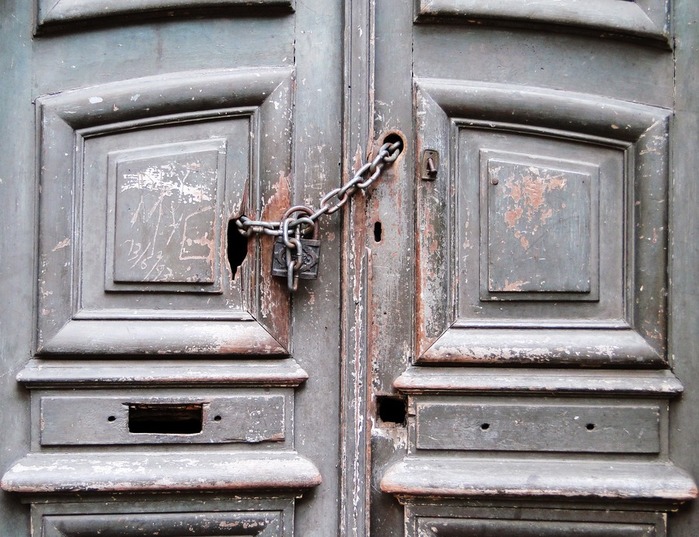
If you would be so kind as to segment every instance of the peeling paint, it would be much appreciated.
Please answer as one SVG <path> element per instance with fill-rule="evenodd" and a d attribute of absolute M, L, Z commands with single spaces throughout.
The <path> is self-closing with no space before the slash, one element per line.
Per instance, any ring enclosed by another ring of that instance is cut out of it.
<path fill-rule="evenodd" d="M 69 238 L 66 238 L 55 245 L 51 252 L 55 252 L 66 247 L 70 245 L 70 241 L 71 242 Z"/>

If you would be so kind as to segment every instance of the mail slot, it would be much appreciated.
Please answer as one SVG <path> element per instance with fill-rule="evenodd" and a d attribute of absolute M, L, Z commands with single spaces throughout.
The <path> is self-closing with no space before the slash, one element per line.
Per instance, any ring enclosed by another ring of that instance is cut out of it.
<path fill-rule="evenodd" d="M 173 434 L 197 434 L 202 432 L 204 404 L 128 404 L 128 428 L 130 433 Z"/>
<path fill-rule="evenodd" d="M 153 392 L 130 392 L 121 396 L 115 395 L 78 396 L 68 395 L 46 395 L 41 397 L 40 410 L 41 420 L 40 442 L 42 446 L 71 445 L 182 444 L 241 443 L 284 442 L 288 436 L 287 395 L 280 393 L 265 393 L 260 390 L 248 390 L 237 395 L 224 395 L 220 393 L 171 395 L 158 395 Z"/>

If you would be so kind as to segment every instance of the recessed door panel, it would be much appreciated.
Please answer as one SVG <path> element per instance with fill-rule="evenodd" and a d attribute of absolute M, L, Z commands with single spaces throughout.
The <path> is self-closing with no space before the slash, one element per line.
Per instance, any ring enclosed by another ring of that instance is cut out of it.
<path fill-rule="evenodd" d="M 482 237 L 486 244 L 480 246 L 483 253 L 481 272 L 481 299 L 507 297 L 513 299 L 531 298 L 553 293 L 553 299 L 563 299 L 570 294 L 594 300 L 599 298 L 598 256 L 592 254 L 593 246 L 597 249 L 599 169 L 592 165 L 585 171 L 577 171 L 577 163 L 558 160 L 549 160 L 527 155 L 500 158 L 487 151 L 481 151 L 481 192 L 486 199 L 479 208 L 485 219 Z M 555 263 L 556 258 L 566 261 L 559 264 Z"/>
<path fill-rule="evenodd" d="M 652 201 L 663 199 L 667 184 L 666 153 L 667 116 L 665 110 L 606 100 L 603 107 L 591 96 L 529 88 L 484 85 L 438 80 L 418 80 L 415 87 L 421 147 L 437 151 L 443 156 L 439 180 L 419 183 L 417 191 L 418 250 L 418 361 L 517 363 L 543 361 L 550 363 L 663 363 L 665 318 L 649 313 L 663 308 L 663 281 L 646 277 L 645 262 L 664 263 L 664 237 L 658 233 L 667 213 Z M 649 241 L 645 230 L 657 230 Z"/>
<path fill-rule="evenodd" d="M 238 246 L 245 261 L 236 279 L 227 252 L 229 221 L 243 213 L 254 214 L 275 210 L 260 203 L 275 192 L 285 200 L 285 191 L 279 191 L 279 168 L 259 170 L 258 159 L 267 158 L 280 164 L 290 162 L 290 144 L 281 142 L 290 122 L 279 103 L 291 103 L 291 71 L 279 69 L 213 72 L 172 76 L 163 80 L 141 79 L 78 91 L 41 100 L 42 172 L 42 280 L 39 349 L 43 352 L 98 352 L 102 353 L 175 352 L 250 354 L 286 354 L 289 329 L 285 295 L 280 294 L 268 271 L 261 271 L 261 256 L 271 259 L 255 237 Z M 280 306 L 264 317 L 260 313 L 272 299 Z M 60 206 L 49 201 L 55 195 L 69 202 Z M 191 338 L 189 345 L 180 336 L 185 325 Z M 166 103 L 159 99 L 165 88 L 171 93 Z M 236 86 L 240 89 L 232 95 L 227 88 Z M 79 154 L 75 167 L 70 155 Z M 69 282 L 69 293 L 59 292 Z"/>

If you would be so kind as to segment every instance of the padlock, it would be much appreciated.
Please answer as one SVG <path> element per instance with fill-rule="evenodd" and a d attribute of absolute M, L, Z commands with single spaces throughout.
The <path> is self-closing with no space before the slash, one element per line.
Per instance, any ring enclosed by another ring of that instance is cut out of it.
<path fill-rule="evenodd" d="M 301 265 L 296 272 L 301 279 L 317 279 L 320 248 L 320 241 L 318 238 L 318 227 L 317 222 L 310 220 L 310 218 L 301 218 L 302 221 L 312 226 L 312 238 L 299 237 L 302 250 L 302 260 Z M 278 236 L 275 240 L 272 259 L 272 276 L 288 277 L 287 256 L 287 247 L 282 236 Z M 296 212 L 305 212 L 310 215 L 310 212 L 294 207 L 285 214 L 284 218 L 288 218 L 292 213 L 292 209 L 296 209 Z"/>

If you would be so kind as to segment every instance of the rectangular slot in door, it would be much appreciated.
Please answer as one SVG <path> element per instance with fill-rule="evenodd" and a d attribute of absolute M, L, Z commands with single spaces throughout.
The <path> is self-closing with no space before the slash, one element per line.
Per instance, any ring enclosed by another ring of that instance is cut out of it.
<path fill-rule="evenodd" d="M 128 404 L 128 427 L 130 433 L 167 434 L 197 434 L 202 432 L 203 420 L 203 404 Z"/>
<path fill-rule="evenodd" d="M 289 427 L 286 396 L 282 393 L 261 393 L 257 389 L 231 395 L 209 394 L 199 397 L 189 393 L 178 396 L 155 396 L 147 394 L 76 396 L 61 395 L 41 397 L 39 412 L 41 425 L 40 446 L 76 445 L 188 444 L 203 444 L 285 442 Z"/>

